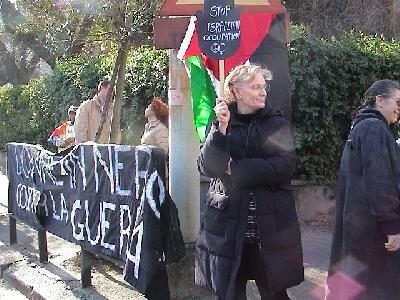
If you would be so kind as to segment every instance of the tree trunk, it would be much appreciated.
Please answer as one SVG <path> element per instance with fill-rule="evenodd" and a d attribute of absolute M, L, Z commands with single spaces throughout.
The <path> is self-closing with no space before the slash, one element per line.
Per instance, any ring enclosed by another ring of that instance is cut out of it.
<path fill-rule="evenodd" d="M 17 31 L 17 26 L 22 24 L 24 21 L 24 16 L 16 9 L 16 5 L 7 0 L 0 0 L 0 14 L 2 18 L 4 25 L 4 31 L 12 35 L 15 41 L 22 43 L 23 47 L 31 49 L 38 57 L 42 58 L 54 68 L 55 58 L 48 49 L 44 46 L 42 44 L 33 33 L 22 33 Z"/>
<path fill-rule="evenodd" d="M 121 140 L 121 128 L 120 124 L 121 118 L 121 114 L 122 100 L 125 84 L 126 65 L 128 53 L 129 45 L 128 41 L 124 41 L 121 45 L 119 51 L 119 62 L 117 62 L 118 66 L 118 73 L 117 77 L 116 90 L 113 111 L 113 116 L 111 128 L 111 134 L 110 141 L 111 143 L 120 144 Z"/>
<path fill-rule="evenodd" d="M 85 45 L 93 23 L 93 19 L 87 14 L 86 14 L 83 19 L 82 23 L 78 26 L 77 27 L 72 40 L 70 48 L 66 51 L 66 56 L 72 56 L 81 52 L 84 45 Z"/>
<path fill-rule="evenodd" d="M 110 141 L 111 143 L 120 144 L 121 140 L 121 114 L 122 100 L 124 91 L 125 83 L 126 66 L 128 53 L 130 45 L 131 45 L 129 32 L 132 26 L 133 16 L 133 12 L 128 9 L 127 2 L 125 1 L 116 9 L 120 9 L 120 16 L 124 16 L 123 19 L 116 18 L 117 25 L 119 22 L 123 24 L 122 37 L 118 55 L 119 57 L 118 72 L 116 90 L 114 106 L 113 111 L 113 117 L 111 127 L 111 134 Z"/>
<path fill-rule="evenodd" d="M 2 77 L 0 80 L 0 85 L 8 83 L 17 84 L 20 82 L 20 72 L 19 68 L 16 63 L 15 60 L 14 56 L 10 54 L 5 44 L 1 41 L 0 42 L 0 63 L 1 65 L 2 63 L 6 70 L 6 74 L 2 74 L 1 73 Z"/>
<path fill-rule="evenodd" d="M 103 111 L 101 115 L 101 117 L 98 131 L 97 132 L 95 138 L 95 142 L 98 142 L 99 139 L 104 125 L 107 114 L 112 102 L 113 92 L 113 91 L 118 73 L 119 69 L 119 64 L 121 60 L 121 51 L 119 51 L 117 56 L 112 75 L 109 89 L 107 94 Z"/>

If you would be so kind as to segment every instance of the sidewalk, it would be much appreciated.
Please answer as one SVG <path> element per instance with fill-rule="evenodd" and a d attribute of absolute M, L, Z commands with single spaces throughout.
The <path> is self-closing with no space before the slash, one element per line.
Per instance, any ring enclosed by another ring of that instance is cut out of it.
<path fill-rule="evenodd" d="M 39 252 L 37 246 L 37 233 L 29 227 L 20 223 L 17 224 L 18 245 L 7 246 L 8 238 L 8 217 L 4 216 L 0 216 L 0 252 L 5 254 L 0 260 L 0 265 L 4 267 L 3 278 L 15 287 L 28 298 L 45 299 L 146 299 L 131 288 L 122 278 L 122 270 L 106 261 L 101 260 L 97 260 L 92 270 L 92 278 L 93 288 L 81 288 L 80 283 L 80 265 L 79 255 L 80 247 L 65 241 L 53 235 L 48 234 L 49 263 L 39 263 Z"/>
<path fill-rule="evenodd" d="M 17 245 L 9 246 L 9 218 L 7 214 L 7 181 L 5 176 L 0 174 L 0 254 L 0 269 L 3 279 L 15 287 L 28 298 L 33 299 L 145 299 L 142 295 L 132 289 L 122 278 L 122 270 L 114 265 L 104 260 L 98 259 L 92 269 L 92 281 L 93 287 L 83 289 L 80 285 L 80 265 L 79 255 L 80 247 L 48 233 L 47 234 L 49 258 L 49 263 L 40 263 L 37 239 L 37 232 L 24 224 L 17 222 Z M 322 299 L 324 284 L 330 251 L 331 229 L 325 226 L 302 226 L 302 234 L 304 253 L 304 260 L 306 271 L 306 281 L 300 285 L 289 290 L 289 294 L 292 300 Z M 191 287 L 192 274 L 186 274 L 185 282 L 175 282 L 179 276 L 174 277 L 170 275 L 171 294 L 176 295 L 176 299 L 211 299 L 207 291 Z M 248 285 L 248 299 L 260 299 L 254 281 Z M 169 273 L 182 272 L 183 266 L 172 266 Z M 191 264 L 191 258 L 182 264 Z"/>

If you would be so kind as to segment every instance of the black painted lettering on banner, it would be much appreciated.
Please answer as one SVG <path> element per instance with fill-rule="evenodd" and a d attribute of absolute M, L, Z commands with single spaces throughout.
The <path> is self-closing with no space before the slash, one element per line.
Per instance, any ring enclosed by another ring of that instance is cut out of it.
<path fill-rule="evenodd" d="M 218 60 L 222 60 L 234 54 L 240 45 L 240 10 L 234 6 L 234 0 L 204 0 L 204 12 L 197 12 L 196 14 L 198 19 L 199 45 L 203 53 L 208 57 Z"/>

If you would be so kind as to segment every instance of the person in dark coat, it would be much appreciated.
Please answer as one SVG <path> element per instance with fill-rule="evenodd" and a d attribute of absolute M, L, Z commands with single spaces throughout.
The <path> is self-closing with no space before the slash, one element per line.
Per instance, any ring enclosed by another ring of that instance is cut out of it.
<path fill-rule="evenodd" d="M 290 299 L 285 290 L 304 281 L 304 273 L 300 230 L 290 184 L 295 165 L 295 156 L 289 122 L 278 112 L 272 109 L 266 98 L 272 76 L 270 71 L 255 65 L 239 65 L 227 77 L 225 83 L 225 99 L 219 98 L 214 109 L 217 119 L 212 125 L 202 146 L 198 160 L 198 166 L 201 174 L 212 178 L 206 200 L 206 206 L 196 247 L 195 272 L 195 284 L 209 287 L 217 299 L 246 299 L 246 284 L 248 280 L 255 279 L 262 300 Z"/>
<path fill-rule="evenodd" d="M 399 199 L 400 167 L 400 151 L 389 125 L 396 123 L 399 116 L 400 92 L 400 85 L 396 82 L 388 80 L 381 80 L 374 83 L 365 93 L 364 104 L 359 110 L 354 120 L 342 154 L 340 169 L 338 176 L 336 199 L 336 216 L 328 277 L 327 282 L 326 300 L 400 300 L 400 229 L 400 203 Z"/>

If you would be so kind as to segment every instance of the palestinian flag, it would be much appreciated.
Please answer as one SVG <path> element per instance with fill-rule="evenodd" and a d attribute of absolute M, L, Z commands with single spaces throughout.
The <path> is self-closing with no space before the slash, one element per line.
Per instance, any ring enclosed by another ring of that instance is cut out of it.
<path fill-rule="evenodd" d="M 195 127 L 200 141 L 204 141 L 205 137 L 205 132 L 208 125 L 215 117 L 213 109 L 219 88 L 219 70 L 218 61 L 206 57 L 201 51 L 198 42 L 198 35 L 196 27 L 196 17 L 192 16 L 185 36 L 178 52 L 178 58 L 184 61 L 190 79 L 192 107 L 193 111 Z M 244 13 L 240 15 L 241 28 L 240 47 L 235 53 L 224 61 L 225 65 L 225 76 L 236 66 L 247 62 L 262 42 L 268 33 L 272 22 L 275 18 L 275 14 L 263 13 Z"/>

